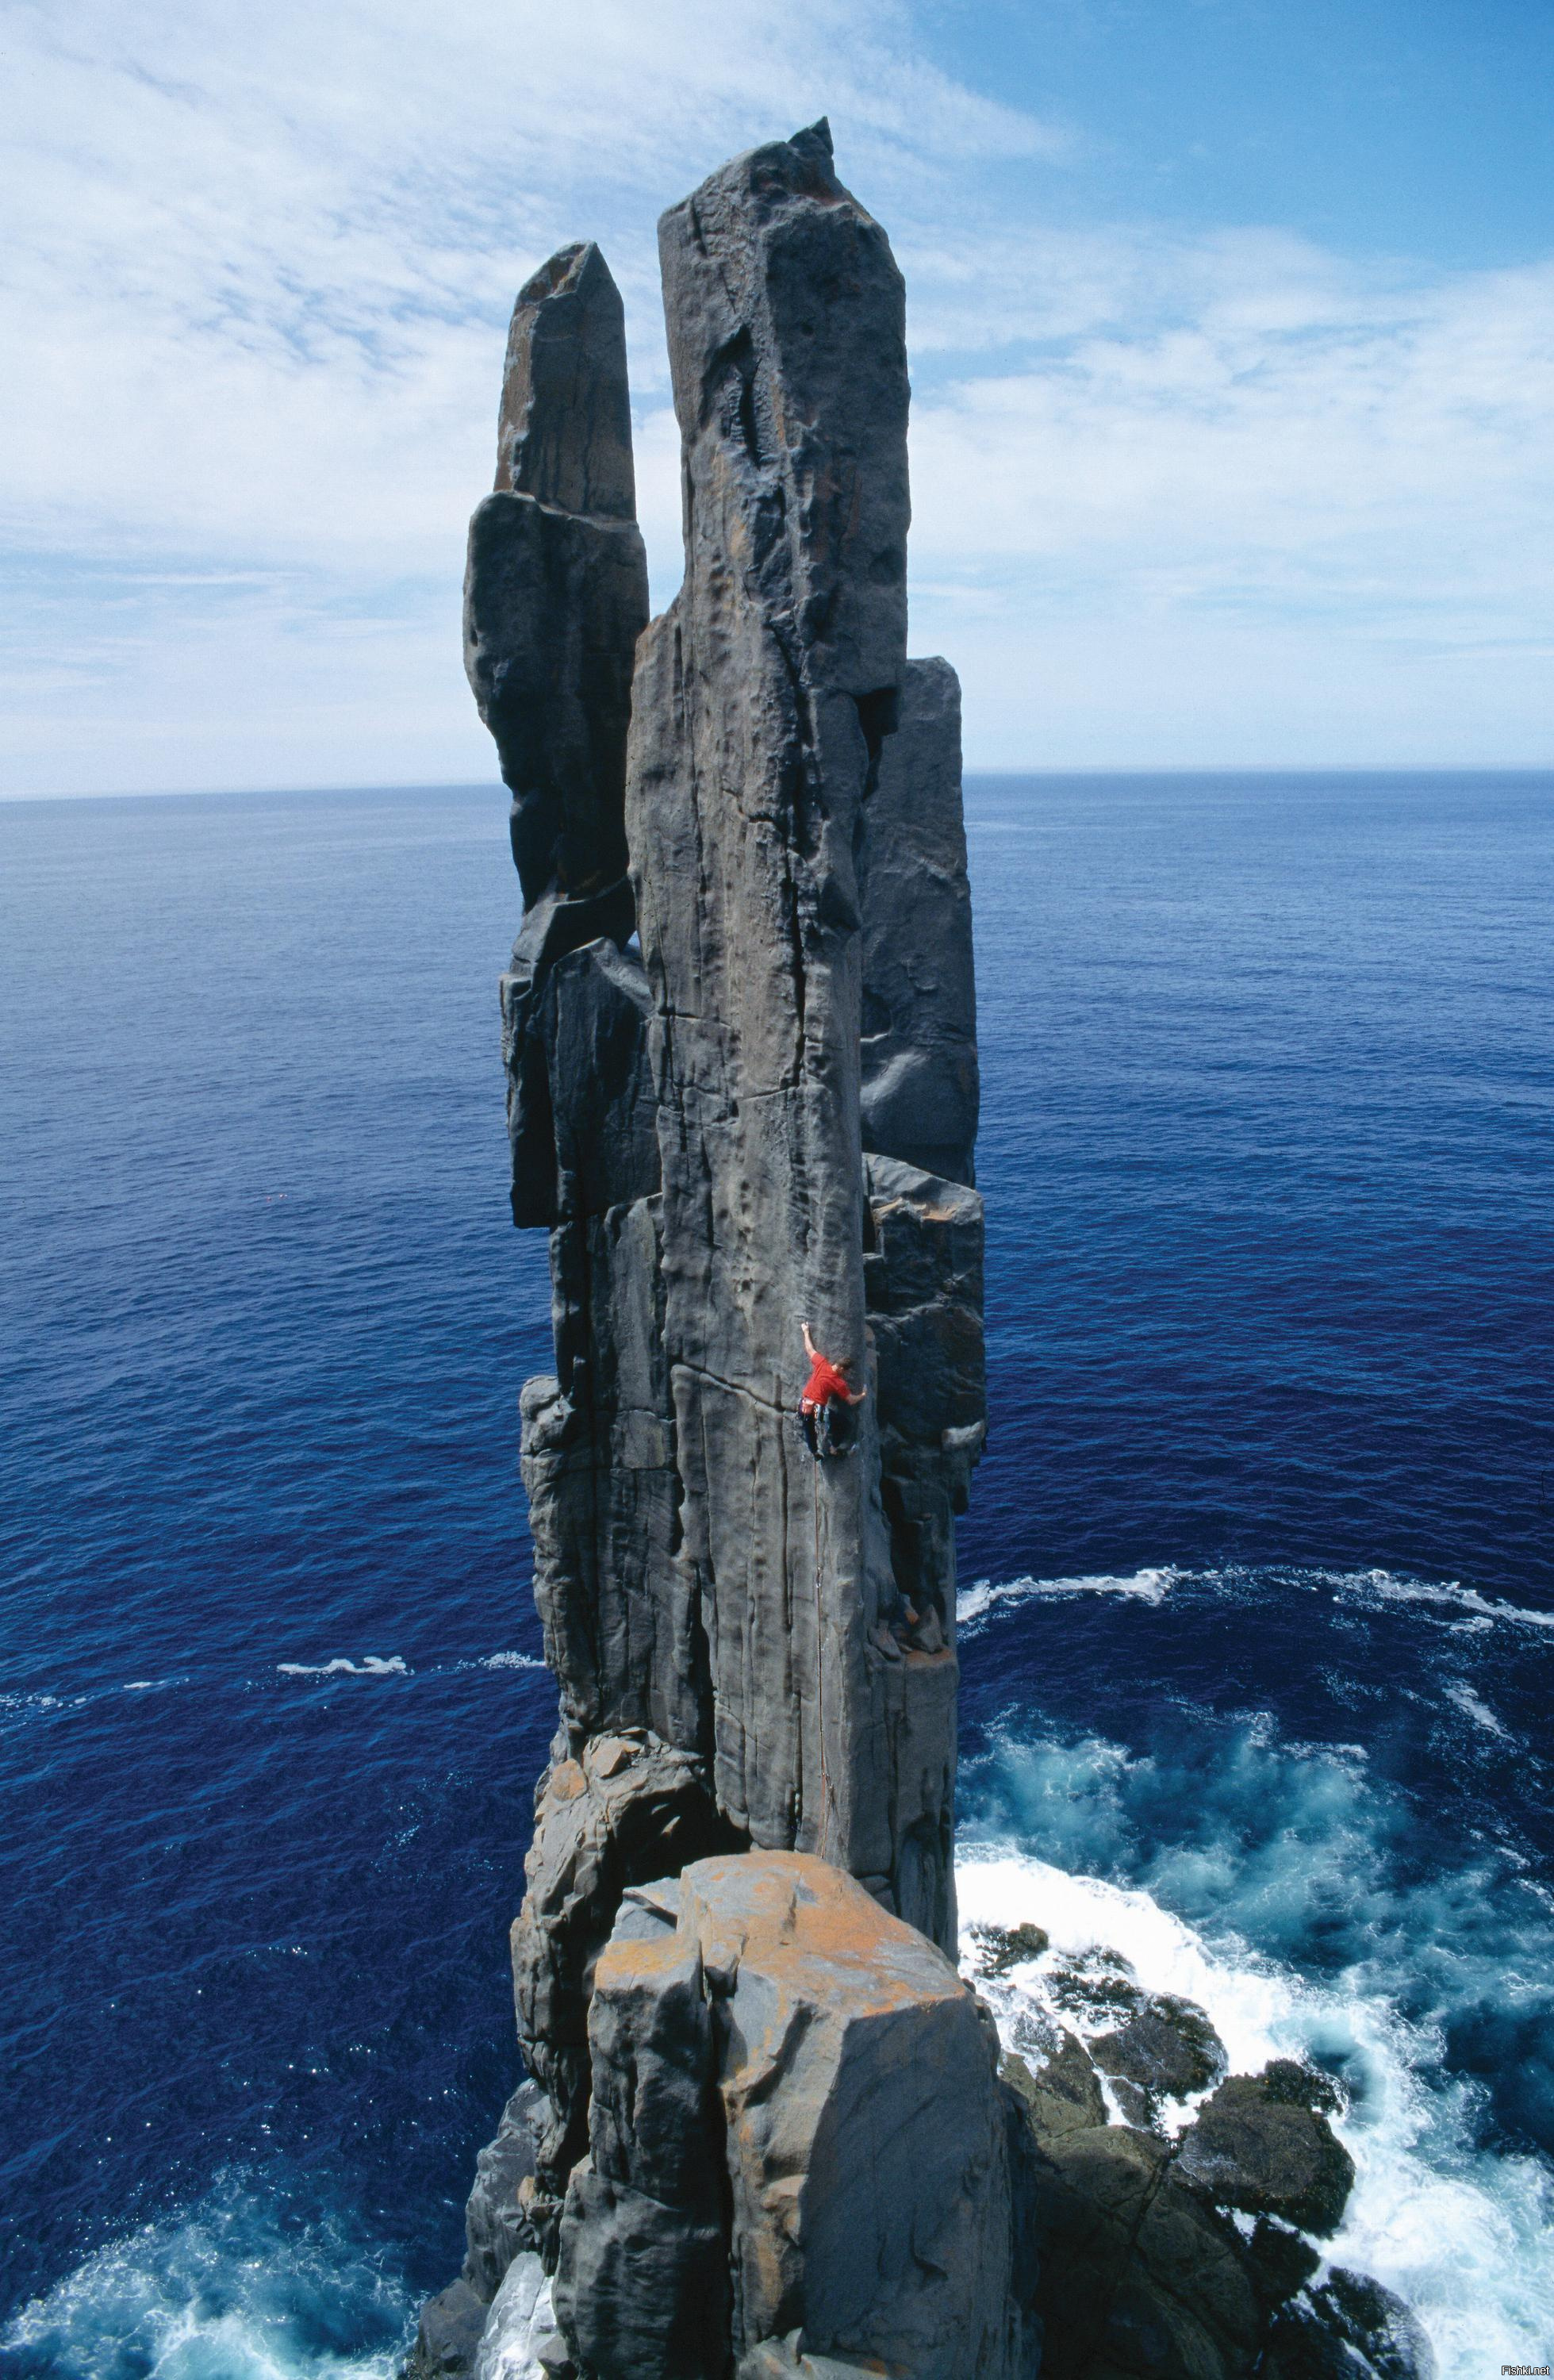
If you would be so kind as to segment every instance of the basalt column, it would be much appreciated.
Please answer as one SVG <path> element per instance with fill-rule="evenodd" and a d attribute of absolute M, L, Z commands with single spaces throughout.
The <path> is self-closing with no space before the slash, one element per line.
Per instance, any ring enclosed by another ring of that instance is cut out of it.
<path fill-rule="evenodd" d="M 975 1026 L 954 674 L 905 657 L 906 381 L 902 282 L 884 234 L 837 179 L 824 124 L 732 162 L 662 220 L 661 256 L 684 475 L 685 580 L 670 611 L 648 625 L 620 298 L 596 248 L 563 249 L 521 290 L 507 349 L 495 487 L 470 524 L 466 663 L 506 780 L 526 914 L 502 991 L 516 1221 L 550 1230 L 556 1366 L 521 1393 L 538 1604 L 561 1705 L 511 1948 L 524 2083 L 480 2167 L 464 2277 L 425 2311 L 418 2370 L 451 2374 L 545 2318 L 551 2274 L 564 2338 L 544 2367 L 619 2380 L 762 2380 L 813 2343 L 905 2359 L 928 2380 L 1027 2371 L 1029 2332 L 1012 2275 L 1016 2159 L 988 2035 L 953 1973 L 954 1561 L 953 1525 L 984 1434 Z M 867 1392 L 846 1452 L 818 1462 L 799 1427 L 804 1325 Z M 847 2125 L 849 2171 L 894 2174 L 871 2231 L 837 2195 L 836 2126 Z M 772 1990 L 788 2013 L 765 2044 L 747 2031 Z M 690 1866 L 702 1880 L 683 1926 L 669 1886 Z M 908 2058 L 918 2073 L 898 2107 L 890 2075 Z"/>
<path fill-rule="evenodd" d="M 513 1937 L 518 2029 L 527 2064 L 546 2095 L 529 2114 L 539 2136 L 529 2216 L 549 2244 L 566 2177 L 587 2139 L 587 1981 L 625 1887 L 735 1840 L 715 1814 L 704 1758 L 710 1702 L 699 1616 L 674 1558 L 679 1489 L 662 1337 L 656 1111 L 646 1041 L 650 993 L 636 950 L 623 808 L 633 656 L 648 612 L 645 554 L 636 521 L 624 323 L 619 292 L 592 244 L 563 249 L 520 291 L 509 337 L 499 427 L 496 485 L 472 519 L 466 592 L 466 666 L 512 794 L 512 844 L 527 909 L 502 993 L 516 1221 L 550 1227 L 556 1370 L 523 1389 L 523 1453 L 547 1657 L 560 1684 L 562 1730 L 538 1792 L 528 1890 Z"/>
<path fill-rule="evenodd" d="M 878 1383 L 860 1411 L 856 1455 L 817 1467 L 793 1417 L 805 1370 L 800 1325 L 873 1383 L 864 1295 L 865 1209 L 860 1100 L 863 941 L 857 856 L 905 677 L 906 380 L 903 285 L 884 233 L 835 178 L 826 127 L 735 160 L 662 220 L 660 237 L 674 400 L 682 438 L 686 576 L 679 598 L 641 640 L 634 686 L 626 813 L 642 950 L 653 997 L 652 1044 L 662 1168 L 665 1347 L 674 1406 L 686 1591 L 704 1613 L 711 1678 L 716 1792 L 723 1812 L 759 1846 L 815 1852 L 857 1876 L 908 1921 L 948 1941 L 954 1660 L 949 1646 L 904 1654 L 893 1630 L 903 1612 L 880 1497 Z"/>

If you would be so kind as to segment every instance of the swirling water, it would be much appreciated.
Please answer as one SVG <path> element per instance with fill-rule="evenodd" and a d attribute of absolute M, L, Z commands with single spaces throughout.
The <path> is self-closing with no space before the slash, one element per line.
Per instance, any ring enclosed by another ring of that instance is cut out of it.
<path fill-rule="evenodd" d="M 516 1385 L 547 1354 L 544 1245 L 507 1224 L 493 986 L 516 915 L 499 794 L 455 791 L 16 806 L 0 810 L 4 922 L 0 1844 L 5 2362 L 19 2373 L 123 2380 L 391 2372 L 416 2301 L 456 2265 L 463 2189 L 514 2067 L 504 1943 L 554 1699 L 539 1658 L 514 1449 Z M 968 785 L 982 1010 L 993 1438 L 962 1538 L 964 1898 L 969 1915 L 1038 1914 L 1063 1944 L 1120 1947 L 1147 1979 L 1206 2000 L 1239 2061 L 1304 2046 L 1344 2074 L 1359 2184 L 1335 2250 L 1414 2302 L 1451 2375 L 1549 2358 L 1554 2338 L 1554 1847 L 1548 1803 L 1554 1642 L 1548 1135 L 1554 1043 L 1546 983 L 1554 780 L 1435 777 L 975 780 Z"/>

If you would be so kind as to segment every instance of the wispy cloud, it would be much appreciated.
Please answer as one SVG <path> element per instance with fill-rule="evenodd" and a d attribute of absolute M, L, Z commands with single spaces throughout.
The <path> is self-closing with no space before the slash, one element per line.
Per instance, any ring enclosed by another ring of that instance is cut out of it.
<path fill-rule="evenodd" d="M 966 167 L 1057 151 L 1061 135 L 960 87 L 917 53 L 901 10 L 839 0 L 800 0 L 777 21 L 767 7 L 589 0 L 577 6 L 376 0 L 372 6 L 92 6 L 18 11 L 12 64 L 22 137 L 8 151 L 0 336 L 12 361 L 0 438 L 0 510 L 9 548 L 30 561 L 13 603 L 3 682 L 12 724 L 12 788 L 195 782 L 190 771 L 326 778 L 490 765 L 459 682 L 455 642 L 464 518 L 489 476 L 503 334 L 515 285 L 560 240 L 584 230 L 604 239 L 627 298 L 645 423 L 645 480 L 662 483 L 664 370 L 653 237 L 655 215 L 722 154 L 833 108 L 845 122 L 850 167 L 884 191 L 952 186 Z M 266 735 L 242 714 L 259 655 L 264 658 Z M 672 506 L 653 518 L 661 577 L 673 577 Z"/>
<path fill-rule="evenodd" d="M 1386 589 L 1397 599 L 1548 594 L 1554 589 L 1554 466 L 1546 431 L 1554 404 L 1554 267 L 1469 276 L 1406 288 L 1363 285 L 1334 261 L 1250 239 L 1157 262 L 1172 304 L 1166 317 L 1124 331 L 1111 305 L 1024 368 L 960 378 L 918 410 L 919 527 L 937 556 L 1074 556 L 1082 545 L 1098 565 L 1172 572 L 1205 588 L 1237 590 L 1254 569 L 1340 601 Z M 1136 276 L 1136 260 L 1122 255 L 1116 279 L 1125 286 Z"/>
<path fill-rule="evenodd" d="M 1544 660 L 1554 639 L 1554 266 L 1444 277 L 1356 267 L 1271 233 L 1171 245 L 1152 237 L 1088 244 L 1078 273 L 1058 253 L 1054 297 L 1027 285 L 1025 335 L 1036 348 L 1014 364 L 955 376 L 917 407 L 913 432 L 916 567 L 941 639 L 961 648 L 970 686 L 1006 715 L 990 756 L 1012 763 L 1055 745 L 1065 760 L 1251 761 L 1271 753 L 1305 761 L 1536 759 L 1554 754 L 1554 718 Z M 1108 689 L 1108 652 L 1135 694 L 1124 721 Z M 1026 702 L 1008 710 L 1009 674 L 1025 679 Z"/>
<path fill-rule="evenodd" d="M 797 0 L 780 18 L 748 0 L 495 6 L 495 0 L 265 6 L 82 5 L 14 11 L 10 68 L 21 133 L 4 165 L 0 334 L 11 361 L 0 435 L 0 516 L 15 557 L 0 690 L 11 726 L 8 790 L 473 775 L 491 766 L 457 669 L 456 612 L 464 518 L 488 477 L 503 331 L 516 280 L 565 237 L 599 236 L 624 287 L 632 329 L 644 521 L 661 595 L 677 577 L 678 504 L 652 237 L 655 214 L 725 153 L 830 111 L 845 176 L 891 226 L 912 289 L 917 643 L 942 643 L 968 676 L 972 751 L 1001 759 L 1129 757 L 1104 701 L 1119 636 L 1171 652 L 1164 677 L 1242 735 L 1246 694 L 1294 644 L 1307 671 L 1345 669 L 1336 638 L 1504 647 L 1549 634 L 1551 276 L 1533 270 L 1445 281 L 1407 265 L 1362 269 L 1272 231 L 1184 241 L 1145 225 L 1054 230 L 1041 203 L 1082 145 L 1073 130 L 978 95 L 929 59 L 904 0 Z M 1141 698 L 1126 733 L 1141 742 L 1175 732 Z"/>

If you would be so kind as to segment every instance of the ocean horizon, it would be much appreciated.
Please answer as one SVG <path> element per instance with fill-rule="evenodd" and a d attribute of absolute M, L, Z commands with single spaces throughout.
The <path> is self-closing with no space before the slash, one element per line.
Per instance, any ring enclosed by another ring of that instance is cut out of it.
<path fill-rule="evenodd" d="M 1554 762 L 1512 762 L 1465 769 L 1449 764 L 1380 761 L 1359 764 L 1176 764 L 1149 769 L 1096 764 L 1047 768 L 965 765 L 965 781 L 1040 784 L 1097 782 L 1143 783 L 1246 782 L 1264 785 L 1320 780 L 1330 783 L 1361 784 L 1372 780 L 1486 784 L 1500 780 L 1546 782 L 1554 776 Z M 185 800 L 200 802 L 265 799 L 470 795 L 487 799 L 493 790 L 484 778 L 417 780 L 347 782 L 284 785 L 267 783 L 229 786 L 86 788 L 44 793 L 0 788 L 0 805 L 29 806 L 59 803 Z"/>
<path fill-rule="evenodd" d="M 14 1945 L 0 1979 L 0 2196 L 18 2218 L 0 2256 L 0 2357 L 27 2380 L 390 2375 L 423 2297 L 456 2267 L 470 2164 L 516 2076 L 505 1945 L 556 1698 L 540 1656 L 516 1443 L 518 1387 L 552 1364 L 545 1235 L 511 1229 L 495 985 L 520 912 L 502 788 L 493 785 L 46 797 L 0 805 L 6 995 L 0 1318 L 5 1347 L 0 1852 Z M 1554 2353 L 1554 1561 L 1548 1172 L 1554 1033 L 1547 978 L 1554 771 L 967 771 L 984 1100 L 977 1173 L 987 1202 L 990 1441 L 960 1535 L 961 1900 L 966 1925 L 1036 1916 L 1070 1960 L 1104 1952 L 1208 2009 L 1238 2070 L 1299 2054 L 1332 2075 L 1357 2181 L 1331 2260 L 1376 2276 L 1417 2313 L 1446 2380 Z"/>

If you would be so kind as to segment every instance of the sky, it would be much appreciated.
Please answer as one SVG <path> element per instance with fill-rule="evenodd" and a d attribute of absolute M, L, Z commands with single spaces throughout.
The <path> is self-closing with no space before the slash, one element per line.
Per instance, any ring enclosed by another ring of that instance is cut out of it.
<path fill-rule="evenodd" d="M 0 164 L 0 795 L 478 782 L 495 773 L 461 670 L 459 607 L 466 518 L 491 480 L 504 328 L 517 285 L 563 240 L 598 238 L 627 307 L 640 504 L 656 606 L 679 584 L 679 501 L 654 242 L 655 218 L 729 154 L 829 115 L 841 176 L 887 227 L 906 278 L 913 378 L 911 650 L 946 654 L 963 675 L 968 766 L 1006 769 L 1550 765 L 1554 745 L 1554 0 L 81 0 L 6 4 L 0 31 L 7 125 Z"/>

